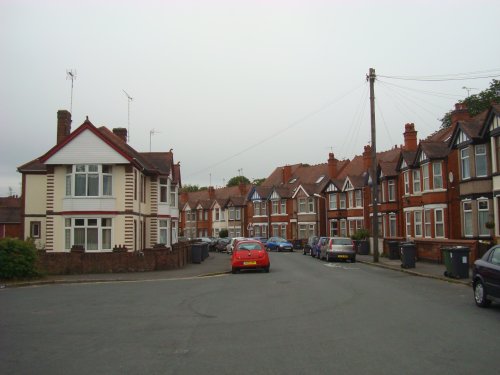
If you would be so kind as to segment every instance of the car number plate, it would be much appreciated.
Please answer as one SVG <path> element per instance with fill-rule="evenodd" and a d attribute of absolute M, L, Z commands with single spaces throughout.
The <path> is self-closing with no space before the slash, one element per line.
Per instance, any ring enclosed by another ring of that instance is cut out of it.
<path fill-rule="evenodd" d="M 345 259 L 349 257 L 346 255 L 339 255 L 338 258 L 340 258 Z"/>
<path fill-rule="evenodd" d="M 255 265 L 258 263 L 255 261 L 246 261 L 242 264 L 247 265 Z"/>

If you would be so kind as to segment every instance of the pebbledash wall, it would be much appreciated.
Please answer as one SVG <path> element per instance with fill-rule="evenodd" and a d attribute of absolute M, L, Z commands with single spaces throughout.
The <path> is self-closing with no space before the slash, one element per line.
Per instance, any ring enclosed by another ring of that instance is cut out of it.
<path fill-rule="evenodd" d="M 191 262 L 191 244 L 188 242 L 180 242 L 173 245 L 172 248 L 162 248 L 146 249 L 141 252 L 134 252 L 122 251 L 95 253 L 87 253 L 82 251 L 60 252 L 52 252 L 38 251 L 37 269 L 42 273 L 51 275 L 74 274 L 111 273 L 153 271 L 177 269 L 182 267 Z"/>

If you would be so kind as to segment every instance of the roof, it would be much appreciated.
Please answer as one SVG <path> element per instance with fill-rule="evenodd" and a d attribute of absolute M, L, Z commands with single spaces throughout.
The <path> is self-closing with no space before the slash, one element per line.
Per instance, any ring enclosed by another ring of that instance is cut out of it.
<path fill-rule="evenodd" d="M 167 152 L 142 153 L 138 152 L 110 130 L 104 126 L 97 128 L 87 118 L 82 125 L 81 125 L 61 142 L 52 147 L 47 153 L 19 167 L 18 171 L 22 173 L 45 173 L 48 167 L 43 163 L 60 150 L 79 135 L 86 130 L 90 131 L 123 156 L 133 164 L 140 168 L 147 174 L 172 175 L 174 183 L 180 184 L 180 165 L 173 165 L 173 155 L 171 151 Z"/>
<path fill-rule="evenodd" d="M 446 158 L 449 153 L 449 149 L 446 142 L 421 141 L 419 147 L 426 155 L 430 159 L 441 159 Z"/>
<path fill-rule="evenodd" d="M 17 224 L 21 223 L 21 208 L 19 207 L 0 207 L 0 223 L 5 224 Z"/>

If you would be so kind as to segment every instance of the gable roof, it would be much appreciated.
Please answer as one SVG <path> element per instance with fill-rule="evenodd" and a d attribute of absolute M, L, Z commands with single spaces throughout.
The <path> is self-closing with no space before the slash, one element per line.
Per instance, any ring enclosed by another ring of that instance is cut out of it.
<path fill-rule="evenodd" d="M 91 123 L 87 117 L 83 124 L 70 134 L 61 142 L 57 144 L 42 156 L 31 161 L 19 167 L 18 171 L 22 173 L 45 173 L 47 169 L 45 162 L 84 132 L 89 131 L 100 139 L 128 161 L 145 172 L 145 174 L 156 174 L 167 175 L 171 174 L 174 183 L 180 184 L 180 165 L 175 166 L 173 163 L 173 155 L 171 151 L 167 152 L 159 152 L 139 153 L 113 132 L 104 126 L 97 128 Z"/>

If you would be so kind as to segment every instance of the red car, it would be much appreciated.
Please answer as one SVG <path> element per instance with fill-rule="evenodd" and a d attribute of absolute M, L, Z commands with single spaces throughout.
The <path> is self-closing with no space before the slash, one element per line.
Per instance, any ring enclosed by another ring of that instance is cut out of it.
<path fill-rule="evenodd" d="M 241 270 L 252 269 L 261 269 L 268 273 L 270 268 L 270 263 L 269 256 L 264 246 L 261 242 L 254 240 L 240 240 L 235 245 L 235 247 L 232 253 L 231 260 L 232 273 L 236 273 Z"/>

